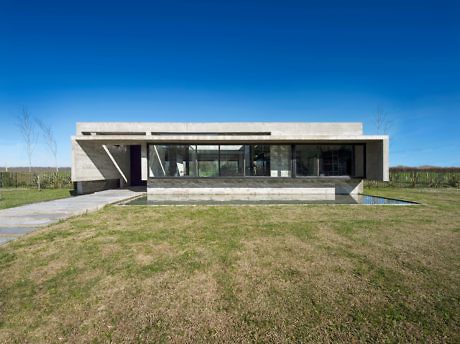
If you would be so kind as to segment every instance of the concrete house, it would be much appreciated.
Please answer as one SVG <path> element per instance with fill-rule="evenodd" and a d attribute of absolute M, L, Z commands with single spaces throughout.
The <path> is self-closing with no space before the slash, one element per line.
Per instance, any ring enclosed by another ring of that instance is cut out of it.
<path fill-rule="evenodd" d="M 105 122 L 101 123 L 77 123 L 76 135 L 72 137 L 72 177 L 77 193 L 82 194 L 110 188 L 124 188 L 134 186 L 146 186 L 148 194 L 163 197 L 194 196 L 203 199 L 222 195 L 226 197 L 260 199 L 268 198 L 299 199 L 313 195 L 332 197 L 336 194 L 354 194 L 362 192 L 363 179 L 388 180 L 389 176 L 388 156 L 389 146 L 389 136 L 363 135 L 362 123 L 329 123 L 255 122 L 223 123 Z"/>

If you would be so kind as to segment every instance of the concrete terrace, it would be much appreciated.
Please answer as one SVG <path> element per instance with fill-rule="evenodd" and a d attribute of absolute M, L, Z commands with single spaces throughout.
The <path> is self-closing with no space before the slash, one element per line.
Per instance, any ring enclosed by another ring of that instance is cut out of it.
<path fill-rule="evenodd" d="M 29 233 L 38 229 L 68 218 L 74 216 L 96 211 L 107 205 L 131 198 L 142 194 L 146 191 L 141 188 L 126 189 L 107 190 L 91 194 L 50 201 L 31 204 L 7 209 L 0 210 L 0 245 L 16 239 L 22 235 Z"/>

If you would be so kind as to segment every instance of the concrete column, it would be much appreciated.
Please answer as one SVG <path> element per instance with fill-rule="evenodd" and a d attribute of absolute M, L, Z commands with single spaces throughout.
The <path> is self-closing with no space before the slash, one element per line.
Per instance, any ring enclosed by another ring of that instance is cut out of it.
<path fill-rule="evenodd" d="M 376 180 L 389 181 L 389 157 L 388 159 L 389 141 L 387 137 L 381 141 L 370 141 L 366 143 L 366 163 L 367 179 Z"/>
<path fill-rule="evenodd" d="M 383 181 L 389 181 L 389 139 L 387 136 L 386 139 L 383 140 Z"/>
<path fill-rule="evenodd" d="M 148 164 L 147 149 L 147 145 L 146 143 L 142 143 L 141 146 L 141 180 L 143 181 L 147 181 L 148 177 Z"/>

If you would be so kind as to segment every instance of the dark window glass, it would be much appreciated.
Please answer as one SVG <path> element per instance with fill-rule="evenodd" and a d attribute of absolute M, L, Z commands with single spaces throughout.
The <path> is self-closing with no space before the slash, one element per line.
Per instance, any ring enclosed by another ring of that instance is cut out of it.
<path fill-rule="evenodd" d="M 320 176 L 320 152 L 317 145 L 295 145 L 296 171 L 296 176 Z"/>
<path fill-rule="evenodd" d="M 244 176 L 244 159 L 245 145 L 220 145 L 220 161 L 219 159 L 220 167 L 220 176 Z"/>
<path fill-rule="evenodd" d="M 291 145 L 259 145 L 255 144 L 239 145 L 177 145 L 173 144 L 161 145 L 150 144 L 149 149 L 149 177 L 182 177 L 186 176 L 199 177 L 236 176 L 258 176 L 291 177 Z M 297 176 L 350 176 L 363 177 L 365 173 L 365 149 L 363 144 L 347 145 L 322 145 L 307 144 L 295 146 L 295 170 Z"/>
<path fill-rule="evenodd" d="M 354 145 L 354 155 L 353 153 L 354 167 L 353 176 L 356 177 L 365 177 L 365 148 L 363 144 L 358 144 Z"/>
<path fill-rule="evenodd" d="M 296 169 L 296 175 L 301 176 L 352 176 L 352 167 L 353 145 L 295 145 Z"/>
<path fill-rule="evenodd" d="M 198 177 L 212 177 L 219 176 L 219 145 L 197 145 L 197 159 Z"/>
<path fill-rule="evenodd" d="M 341 146 L 335 145 L 331 145 L 329 146 L 321 146 L 322 162 L 322 167 L 320 164 L 320 174 L 327 176 L 351 176 L 352 172 L 351 164 L 352 160 L 352 145 L 345 145 Z"/>
<path fill-rule="evenodd" d="M 270 145 L 270 156 L 271 160 L 270 165 L 270 177 L 291 177 L 292 164 L 291 163 L 291 145 Z"/>
<path fill-rule="evenodd" d="M 196 177 L 198 175 L 198 171 L 197 154 L 196 145 L 189 145 L 188 148 L 189 160 L 188 167 L 189 165 L 188 171 L 188 175 L 194 177 Z"/>
<path fill-rule="evenodd" d="M 149 145 L 149 177 L 162 177 L 166 176 L 171 177 L 182 177 L 189 174 L 189 145 Z"/>
<path fill-rule="evenodd" d="M 244 145 L 245 152 L 246 176 L 270 176 L 270 145 Z"/>

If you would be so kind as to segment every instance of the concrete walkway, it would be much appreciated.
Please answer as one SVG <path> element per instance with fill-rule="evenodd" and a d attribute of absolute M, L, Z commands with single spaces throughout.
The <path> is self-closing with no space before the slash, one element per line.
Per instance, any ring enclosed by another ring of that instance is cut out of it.
<path fill-rule="evenodd" d="M 145 193 L 145 189 L 124 189 L 108 190 L 86 195 L 30 204 L 17 207 L 0 210 L 0 245 L 1 245 L 40 228 L 70 217 L 96 211 L 107 205 L 131 198 Z"/>

